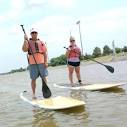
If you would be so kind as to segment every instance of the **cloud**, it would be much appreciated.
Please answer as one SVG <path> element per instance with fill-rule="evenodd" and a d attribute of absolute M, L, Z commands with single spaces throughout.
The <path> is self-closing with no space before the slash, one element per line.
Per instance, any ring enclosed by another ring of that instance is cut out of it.
<path fill-rule="evenodd" d="M 61 0 L 50 0 L 50 2 L 49 3 L 54 6 L 60 7 L 64 7 L 64 8 L 68 7 L 68 8 L 72 6 L 73 6 L 74 2 L 74 0 L 63 0 L 65 1 Z"/>
<path fill-rule="evenodd" d="M 19 1 L 15 0 L 11 0 L 11 7 L 7 15 L 10 17 L 8 18 L 14 18 L 12 19 L 19 17 L 20 17 L 21 14 L 25 7 L 25 3 L 24 0 L 17 0 Z"/>
<path fill-rule="evenodd" d="M 86 22 L 86 26 L 87 26 L 91 29 L 98 31 L 104 31 L 106 32 L 110 30 L 111 31 L 113 31 L 118 28 L 122 27 L 124 26 L 122 25 L 127 26 L 125 23 L 127 20 L 127 12 L 126 14 L 127 9 L 125 8 L 117 8 L 119 9 L 115 9 L 108 11 L 100 13 L 97 14 L 93 16 L 85 17 L 82 18 L 84 22 L 85 24 Z"/>
<path fill-rule="evenodd" d="M 74 0 L 63 0 L 65 1 L 61 0 L 30 0 L 28 3 L 29 6 L 31 6 L 35 7 L 44 5 L 50 8 L 51 7 L 55 7 L 53 8 L 57 7 L 62 8 L 60 7 L 65 8 L 69 8 L 73 6 L 75 2 Z"/>
<path fill-rule="evenodd" d="M 37 6 L 44 5 L 48 3 L 48 0 L 29 0 L 28 3 L 29 6 Z"/>
<path fill-rule="evenodd" d="M 112 46 L 112 40 L 115 40 L 116 46 L 117 44 L 119 48 L 120 47 L 124 45 L 126 45 L 126 37 L 127 31 L 126 33 L 127 27 L 127 9 L 125 8 L 116 8 L 107 11 L 99 12 L 95 15 L 85 17 L 83 16 L 80 18 L 81 24 L 80 23 L 81 29 L 82 37 L 84 48 L 86 52 L 90 52 L 97 46 L 101 48 L 102 47 L 106 44 L 110 46 Z M 79 38 L 78 41 L 80 41 Z M 90 47 L 92 48 L 89 48 Z"/>
<path fill-rule="evenodd" d="M 19 1 L 15 0 L 11 0 L 10 7 L 9 9 L 8 7 L 8 10 L 1 14 L 0 18 L 1 24 L 5 22 L 9 22 L 13 20 L 14 21 L 18 19 L 19 17 L 20 19 L 20 16 L 22 13 L 25 7 L 25 3 L 24 0 L 17 0 Z"/>
<path fill-rule="evenodd" d="M 127 9 L 125 8 L 117 8 L 107 11 L 98 13 L 95 15 L 85 17 L 81 17 L 81 28 L 83 36 L 85 36 L 85 40 L 86 38 L 88 42 L 91 41 L 95 41 L 96 44 L 96 41 L 101 40 L 105 41 L 108 40 L 117 38 L 122 39 L 120 35 L 123 33 L 123 39 L 124 37 L 124 33 L 126 32 L 127 26 L 127 22 L 126 24 L 127 20 Z M 118 35 L 119 32 L 119 37 Z"/>
<path fill-rule="evenodd" d="M 69 21 L 69 17 L 68 16 L 64 16 L 59 15 L 55 16 L 48 16 L 40 20 L 32 25 L 32 27 L 36 27 L 40 30 L 38 31 L 43 31 L 41 32 L 46 34 L 58 36 L 59 33 L 59 36 L 61 32 L 61 34 L 67 31 L 65 30 L 68 30 L 68 24 L 67 22 Z"/>

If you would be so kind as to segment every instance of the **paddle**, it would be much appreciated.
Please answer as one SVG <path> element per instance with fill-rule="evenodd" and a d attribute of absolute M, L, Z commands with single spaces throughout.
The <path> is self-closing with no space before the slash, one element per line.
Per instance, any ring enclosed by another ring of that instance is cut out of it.
<path fill-rule="evenodd" d="M 101 65 L 102 65 L 108 69 L 108 71 L 111 71 L 109 72 L 114 73 L 114 68 L 108 65 L 106 65 L 91 58 L 87 57 L 83 55 L 84 58 L 88 59 L 97 63 Z M 67 46 L 66 48 L 65 46 L 64 48 L 68 50 Z"/>
<path fill-rule="evenodd" d="M 111 71 L 109 72 L 114 73 L 114 68 L 108 65 L 106 65 L 91 58 L 84 56 L 83 57 L 85 58 L 95 62 L 104 66 L 109 70 L 107 71 Z"/>
<path fill-rule="evenodd" d="M 42 79 L 42 83 L 43 81 L 42 87 L 42 91 L 44 98 L 48 98 L 51 97 L 51 92 L 48 86 L 43 78 Z M 39 69 L 39 68 L 36 60 L 32 50 L 29 43 L 29 39 L 28 41 L 27 39 L 29 47 L 32 54 L 34 60 L 36 64 L 38 71 Z M 26 36 L 26 33 L 23 25 L 19 25 L 21 26 L 24 33 Z M 40 71 L 39 72 L 40 74 Z"/>

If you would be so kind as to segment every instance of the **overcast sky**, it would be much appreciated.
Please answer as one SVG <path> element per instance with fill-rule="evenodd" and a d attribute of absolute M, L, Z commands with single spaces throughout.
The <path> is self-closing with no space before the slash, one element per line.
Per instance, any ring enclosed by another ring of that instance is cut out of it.
<path fill-rule="evenodd" d="M 115 40 L 115 46 L 123 48 L 123 46 L 127 46 L 127 0 L 0 0 L 0 30 L 1 38 L 0 43 L 1 47 L 0 60 L 0 73 L 7 72 L 13 69 L 17 69 L 18 68 L 27 66 L 26 52 L 25 54 L 21 49 L 23 41 L 23 33 L 20 24 L 24 24 L 24 26 L 29 37 L 30 30 L 33 26 L 39 30 L 39 38 L 47 43 L 49 59 L 53 57 L 59 56 L 65 52 L 64 46 L 69 46 L 69 41 L 70 32 L 76 39 L 77 45 L 81 46 L 80 45 L 79 28 L 76 24 L 77 21 L 80 20 L 80 24 L 84 53 L 92 53 L 93 49 L 97 46 L 101 48 L 105 45 L 112 47 L 112 41 Z"/>

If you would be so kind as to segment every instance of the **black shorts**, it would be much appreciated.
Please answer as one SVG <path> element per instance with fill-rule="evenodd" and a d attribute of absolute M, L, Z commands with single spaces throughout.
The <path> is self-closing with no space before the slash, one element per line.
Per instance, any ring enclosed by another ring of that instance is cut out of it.
<path fill-rule="evenodd" d="M 80 62 L 69 62 L 68 60 L 68 65 L 70 65 L 76 67 L 80 66 Z"/>

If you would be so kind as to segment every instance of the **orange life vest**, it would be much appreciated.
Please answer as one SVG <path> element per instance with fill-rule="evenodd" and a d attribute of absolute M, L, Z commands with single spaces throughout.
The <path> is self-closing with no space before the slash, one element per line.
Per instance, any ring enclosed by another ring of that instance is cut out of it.
<path fill-rule="evenodd" d="M 44 43 L 38 39 L 36 42 L 34 42 L 30 39 L 29 38 L 29 43 L 28 56 L 28 60 L 29 64 L 37 64 L 35 63 L 40 64 L 46 62 L 44 61 L 44 57 L 43 53 L 46 53 L 47 51 L 47 49 Z M 32 54 L 33 52 L 33 56 Z M 33 57 L 34 54 L 34 58 Z M 35 58 L 35 60 L 33 59 Z M 36 60 L 36 62 L 34 61 Z"/>
<path fill-rule="evenodd" d="M 69 46 L 70 52 L 68 58 L 73 58 L 74 57 L 79 58 L 81 54 L 80 48 L 79 48 L 75 45 L 73 48 L 71 45 Z"/>
<path fill-rule="evenodd" d="M 33 54 L 31 53 L 36 54 L 34 53 L 39 53 L 44 54 L 42 53 L 46 52 L 46 48 L 43 42 L 38 39 L 36 42 L 33 42 L 30 38 L 29 42 L 29 46 L 30 46 L 28 50 L 28 54 L 31 55 Z M 31 52 L 31 50 L 32 50 L 32 51 Z"/>

